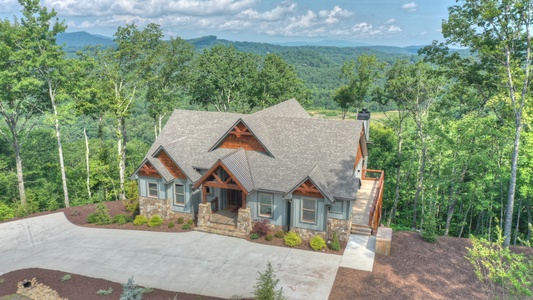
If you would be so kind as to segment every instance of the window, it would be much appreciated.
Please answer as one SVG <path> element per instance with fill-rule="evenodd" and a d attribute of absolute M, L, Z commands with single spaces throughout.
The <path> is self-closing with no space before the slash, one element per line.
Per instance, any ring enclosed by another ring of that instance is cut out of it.
<path fill-rule="evenodd" d="M 148 182 L 148 197 L 157 198 L 158 198 L 158 184 L 155 182 Z"/>
<path fill-rule="evenodd" d="M 337 201 L 331 206 L 330 211 L 332 213 L 339 213 L 339 214 L 343 212 L 343 202 L 341 201 Z"/>
<path fill-rule="evenodd" d="M 273 198 L 273 194 L 262 193 L 258 193 L 259 203 L 259 216 L 263 216 L 270 217 L 272 216 Z"/>
<path fill-rule="evenodd" d="M 175 191 L 174 189 L 175 197 L 175 205 L 185 205 L 185 192 L 184 185 L 180 184 L 175 184 Z"/>
<path fill-rule="evenodd" d="M 309 199 L 303 198 L 302 201 L 302 212 L 301 219 L 302 222 L 311 223 L 316 223 L 316 203 L 317 203 L 316 199 Z"/>

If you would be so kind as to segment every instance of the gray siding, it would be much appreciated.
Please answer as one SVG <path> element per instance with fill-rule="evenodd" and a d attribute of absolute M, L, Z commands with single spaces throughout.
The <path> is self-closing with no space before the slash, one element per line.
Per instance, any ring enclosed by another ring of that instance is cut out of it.
<path fill-rule="evenodd" d="M 173 211 L 183 212 L 188 213 L 192 213 L 191 207 L 193 206 L 191 195 L 190 181 L 186 179 L 176 179 L 170 184 L 169 185 L 169 198 L 167 198 L 171 200 L 172 205 L 171 207 Z M 185 205 L 176 205 L 175 200 L 175 188 L 174 184 L 180 184 L 184 185 L 185 197 Z"/>
<path fill-rule="evenodd" d="M 251 211 L 252 219 L 254 220 L 269 219 L 270 224 L 282 226 L 287 226 L 287 215 L 286 209 L 287 205 L 286 200 L 282 199 L 282 194 L 270 193 L 266 194 L 273 194 L 273 203 L 272 214 L 270 218 L 262 216 L 259 216 L 259 200 L 257 191 L 254 191 L 247 196 L 247 207 L 251 207 Z M 258 193 L 263 193 L 262 191 Z"/>
<path fill-rule="evenodd" d="M 345 220 L 349 220 L 350 217 L 351 201 L 342 201 L 338 200 L 334 203 L 341 203 L 342 205 L 342 212 L 339 213 L 331 211 L 331 207 L 328 211 L 328 218 L 341 219 Z"/>
<path fill-rule="evenodd" d="M 139 177 L 138 182 L 139 192 L 139 196 L 146 197 L 148 197 L 148 188 L 147 186 L 148 182 L 154 182 L 158 184 L 158 198 L 161 199 L 166 199 L 166 196 L 165 185 L 162 181 L 162 179 L 147 177 Z"/>
<path fill-rule="evenodd" d="M 325 206 L 323 198 L 319 198 L 303 197 L 298 195 L 294 195 L 292 201 L 292 219 L 291 226 L 301 228 L 319 231 L 326 231 L 326 225 Z M 301 216 L 302 206 L 302 198 L 311 199 L 316 199 L 316 223 L 312 223 L 302 222 Z"/>

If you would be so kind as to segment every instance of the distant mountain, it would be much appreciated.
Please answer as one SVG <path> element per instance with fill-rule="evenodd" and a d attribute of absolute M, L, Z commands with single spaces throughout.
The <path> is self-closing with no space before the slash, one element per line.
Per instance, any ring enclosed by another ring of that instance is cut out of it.
<path fill-rule="evenodd" d="M 290 42 L 276 43 L 272 43 L 274 44 L 282 46 L 287 46 L 291 47 L 298 46 L 315 46 L 338 47 L 353 47 L 372 46 L 371 44 L 360 42 L 354 42 L 343 40 L 321 40 L 323 41 L 312 42 L 300 41 Z"/>
<path fill-rule="evenodd" d="M 65 44 L 67 48 L 82 48 L 88 45 L 92 45 L 111 46 L 115 44 L 112 38 L 96 35 L 91 34 L 87 32 L 81 31 L 79 32 L 71 32 L 59 34 L 57 36 L 57 43 L 60 45 Z"/>

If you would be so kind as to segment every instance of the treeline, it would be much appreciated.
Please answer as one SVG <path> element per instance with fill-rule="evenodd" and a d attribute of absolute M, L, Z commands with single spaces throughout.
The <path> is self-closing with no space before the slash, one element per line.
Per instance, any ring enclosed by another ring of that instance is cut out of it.
<path fill-rule="evenodd" d="M 20 22 L 6 20 L 0 23 L 0 136 L 0 218 L 58 207 L 137 197 L 136 182 L 126 179 L 140 163 L 173 109 L 203 109 L 249 113 L 294 97 L 307 107 L 338 108 L 344 114 L 365 107 L 386 111 L 385 118 L 372 123 L 369 169 L 385 169 L 386 177 L 382 224 L 398 228 L 433 231 L 441 235 L 466 236 L 470 234 L 492 237 L 496 225 L 503 229 L 508 244 L 531 237 L 533 150 L 530 47 L 528 27 L 521 26 L 525 20 L 531 20 L 530 11 L 516 8 L 516 14 L 507 14 L 507 5 L 481 7 L 480 11 L 456 5 L 442 28 L 447 43 L 426 47 L 415 57 L 365 55 L 350 48 L 328 48 L 330 55 L 319 54 L 310 46 L 294 50 L 270 45 L 272 52 L 260 54 L 261 50 L 238 51 L 244 45 L 213 45 L 213 39 L 196 41 L 205 45 L 202 51 L 196 51 L 193 45 L 179 38 L 163 41 L 160 27 L 152 23 L 142 30 L 133 25 L 118 28 L 115 37 L 116 47 L 86 49 L 69 59 L 55 41 L 56 34 L 65 30 L 63 23 L 33 1 L 22 1 L 24 17 Z M 459 45 L 470 49 L 471 55 L 448 49 L 446 45 Z M 499 15 L 518 18 L 512 22 L 500 21 Z M 482 26 L 491 23 L 497 35 Z M 243 44 L 256 47 L 258 43 Z"/>

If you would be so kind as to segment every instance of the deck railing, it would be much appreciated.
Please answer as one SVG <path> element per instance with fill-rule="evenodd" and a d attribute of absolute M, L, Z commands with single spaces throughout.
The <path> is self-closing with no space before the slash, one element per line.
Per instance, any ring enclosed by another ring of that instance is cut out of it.
<path fill-rule="evenodd" d="M 383 187 L 384 183 L 384 170 L 371 170 L 363 169 L 362 180 L 371 180 L 378 181 L 377 189 L 375 194 L 375 198 L 373 200 L 372 208 L 370 213 L 369 222 L 368 226 L 372 228 L 373 234 L 377 232 L 381 219 L 382 209 Z"/>

